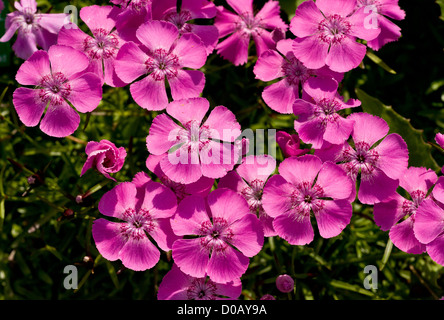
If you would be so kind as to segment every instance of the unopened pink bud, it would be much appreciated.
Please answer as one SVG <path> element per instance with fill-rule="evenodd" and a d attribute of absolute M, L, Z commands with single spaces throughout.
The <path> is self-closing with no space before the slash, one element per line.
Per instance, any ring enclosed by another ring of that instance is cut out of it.
<path fill-rule="evenodd" d="M 294 282 L 293 278 L 288 275 L 284 274 L 277 277 L 276 281 L 276 285 L 278 290 L 284 293 L 287 293 L 292 291 L 294 287 Z"/>

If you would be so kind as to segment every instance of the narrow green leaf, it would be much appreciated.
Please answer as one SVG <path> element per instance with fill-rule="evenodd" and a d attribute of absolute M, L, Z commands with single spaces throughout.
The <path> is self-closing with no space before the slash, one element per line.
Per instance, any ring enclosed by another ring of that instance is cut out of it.
<path fill-rule="evenodd" d="M 113 283 L 116 288 L 120 287 L 119 286 L 119 282 L 116 271 L 114 267 L 111 263 L 110 261 L 106 260 L 107 269 Z"/>
<path fill-rule="evenodd" d="M 396 74 L 396 71 L 394 70 L 390 67 L 380 58 L 375 54 L 372 50 L 368 49 L 366 54 L 369 59 L 370 59 L 379 66 L 388 72 L 392 74 Z"/>
<path fill-rule="evenodd" d="M 441 10 L 441 12 L 440 19 L 444 21 L 444 0 L 436 0 L 436 3 L 440 6 Z"/>
<path fill-rule="evenodd" d="M 332 280 L 330 283 L 330 285 L 337 288 L 346 290 L 358 293 L 364 295 L 372 297 L 374 297 L 374 296 L 373 292 L 365 289 L 364 288 L 357 285 L 350 284 L 339 280 Z"/>
<path fill-rule="evenodd" d="M 380 267 L 380 271 L 382 271 L 387 263 L 391 253 L 393 246 L 393 242 L 389 239 L 386 246 L 382 260 L 381 266 Z"/>
<path fill-rule="evenodd" d="M 362 102 L 361 106 L 363 111 L 383 118 L 388 124 L 390 128 L 390 133 L 399 133 L 408 146 L 409 154 L 409 165 L 412 166 L 429 168 L 436 171 L 441 170 L 431 153 L 432 146 L 426 143 L 423 138 L 423 130 L 416 129 L 411 125 L 410 120 L 403 117 L 394 110 L 391 106 L 387 106 L 377 99 L 370 96 L 357 87 L 356 92 L 358 99 Z"/>

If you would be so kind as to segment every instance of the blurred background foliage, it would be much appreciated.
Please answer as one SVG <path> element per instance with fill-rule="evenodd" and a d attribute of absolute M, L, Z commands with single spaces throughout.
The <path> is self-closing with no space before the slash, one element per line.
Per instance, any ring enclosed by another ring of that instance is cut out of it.
<path fill-rule="evenodd" d="M 155 112 L 147 112 L 135 104 L 127 88 L 119 89 L 104 87 L 103 101 L 92 114 L 81 114 L 81 126 L 71 137 L 55 139 L 45 135 L 38 128 L 26 128 L 18 119 L 12 103 L 12 93 L 17 87 L 15 75 L 22 61 L 12 55 L 11 42 L 1 46 L 1 53 L 8 55 L 9 61 L 0 68 L 0 299 L 156 299 L 156 290 L 163 276 L 171 267 L 170 255 L 164 252 L 157 266 L 145 272 L 135 272 L 122 268 L 120 261 L 110 262 L 101 257 L 95 247 L 91 234 L 92 221 L 98 217 L 97 203 L 101 196 L 116 184 L 90 169 L 82 178 L 80 172 L 86 157 L 84 150 L 87 141 L 106 139 L 126 148 L 128 154 L 124 168 L 114 177 L 119 181 L 129 181 L 139 171 L 148 172 L 145 165 L 147 154 L 145 139 Z M 261 252 L 251 260 L 250 267 L 242 279 L 243 289 L 241 299 L 258 299 L 266 293 L 281 299 L 347 300 L 352 299 L 437 299 L 444 295 L 444 268 L 436 264 L 426 255 L 411 255 L 402 252 L 392 245 L 386 232 L 381 231 L 373 222 L 372 207 L 356 202 L 351 224 L 337 237 L 323 240 L 317 233 L 313 242 L 306 246 L 291 246 L 279 237 L 267 239 Z M 410 139 L 411 165 L 424 165 L 439 172 L 444 159 L 438 148 L 433 147 L 435 133 L 444 131 L 444 78 L 443 73 L 444 23 L 442 19 L 443 1 L 399 1 L 399 6 L 406 11 L 406 20 L 396 22 L 402 29 L 402 38 L 365 58 L 361 67 L 347 73 L 341 85 L 341 93 L 347 98 L 360 98 L 363 103 L 361 110 L 383 116 L 390 123 L 391 129 Z M 247 65 L 235 67 L 215 54 L 210 56 L 204 69 L 207 81 L 203 94 L 213 106 L 225 105 L 234 112 L 243 129 L 263 129 L 272 128 L 292 133 L 293 116 L 275 114 L 262 102 L 261 93 L 266 84 L 254 78 L 253 69 L 256 59 L 252 45 Z M 59 2 L 43 0 L 37 2 L 42 12 L 61 12 L 68 3 L 79 8 L 93 4 L 106 5 L 108 1 L 73 1 Z M 290 274 L 295 280 L 295 291 L 288 294 L 279 293 L 275 286 L 275 278 L 282 273 Z M 66 290 L 63 286 L 66 265 L 78 266 L 79 286 L 78 290 Z M 366 265 L 378 266 L 378 289 L 366 290 L 363 285 Z M 283 19 L 290 21 L 300 0 L 280 0 Z M 261 8 L 265 0 L 255 1 L 256 8 Z M 81 204 L 76 201 L 77 195 L 85 195 Z M 225 1 L 215 0 L 216 5 L 226 5 Z M 283 157 L 278 150 L 277 157 L 280 162 Z M 88 30 L 80 20 L 81 29 Z"/>

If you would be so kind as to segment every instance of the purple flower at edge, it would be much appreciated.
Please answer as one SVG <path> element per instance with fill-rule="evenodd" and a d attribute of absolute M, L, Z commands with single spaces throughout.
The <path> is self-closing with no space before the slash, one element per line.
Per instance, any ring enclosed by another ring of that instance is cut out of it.
<path fill-rule="evenodd" d="M 17 31 L 17 38 L 12 48 L 17 56 L 22 59 L 26 60 L 35 52 L 39 50 L 38 46 L 46 51 L 57 42 L 58 33 L 62 26 L 66 23 L 68 15 L 63 13 L 57 14 L 47 14 L 37 13 L 37 2 L 34 0 L 22 0 L 20 2 L 15 0 L 14 5 L 17 10 L 7 14 L 5 25 L 6 31 L 4 35 L 0 38 L 0 42 L 6 42 L 10 40 Z"/>

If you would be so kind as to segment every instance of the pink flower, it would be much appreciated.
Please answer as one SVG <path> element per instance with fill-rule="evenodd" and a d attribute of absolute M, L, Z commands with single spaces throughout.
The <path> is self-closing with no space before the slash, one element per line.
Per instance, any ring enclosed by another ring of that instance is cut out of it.
<path fill-rule="evenodd" d="M 115 64 L 117 74 L 122 81 L 130 83 L 137 79 L 143 77 L 131 84 L 130 89 L 133 98 L 141 107 L 150 110 L 163 110 L 169 102 L 165 85 L 166 79 L 170 87 L 173 100 L 184 99 L 198 96 L 203 90 L 205 83 L 205 77 L 203 72 L 198 70 L 189 70 L 183 68 L 199 69 L 205 64 L 207 56 L 205 48 L 199 38 L 193 34 L 189 33 L 182 35 L 179 39 L 179 32 L 176 26 L 168 22 L 162 21 L 149 21 L 138 28 L 136 35 L 143 45 L 139 46 L 132 42 L 125 43 L 118 52 Z"/>
<path fill-rule="evenodd" d="M 435 140 L 438 145 L 443 149 L 444 149 L 444 134 L 440 133 L 437 133 L 435 137 Z M 444 173 L 444 167 L 442 167 L 441 170 L 442 173 Z"/>
<path fill-rule="evenodd" d="M 298 132 L 299 136 L 304 143 L 311 144 L 313 148 L 317 149 L 321 147 L 325 141 L 334 144 L 342 144 L 348 139 L 353 129 L 353 120 L 342 117 L 337 113 L 344 109 L 360 106 L 360 100 L 350 99 L 345 103 L 342 98 L 338 93 L 338 83 L 332 79 L 311 78 L 307 80 L 303 90 L 302 99 L 296 99 L 293 108 L 294 114 L 298 117 L 294 124 L 295 131 Z"/>
<path fill-rule="evenodd" d="M 341 72 L 346 72 L 358 66 L 363 59 L 366 53 L 366 45 L 356 42 L 356 38 L 370 41 L 376 38 L 380 32 L 380 28 L 371 28 L 365 23 L 369 18 L 369 13 L 365 13 L 366 8 L 361 8 L 354 12 L 357 0 L 342 0 L 340 1 L 322 0 L 315 1 L 306 1 L 299 5 L 290 24 L 290 29 L 297 37 L 294 41 L 293 48 L 294 54 L 307 68 L 316 69 L 328 65 L 332 71 Z"/>
<path fill-rule="evenodd" d="M 264 235 L 267 237 L 275 236 L 276 234 L 272 224 L 273 219 L 264 211 L 261 201 L 264 186 L 268 178 L 274 171 L 276 167 L 276 161 L 273 157 L 266 155 L 261 155 L 255 156 L 251 155 L 244 158 L 243 159 L 241 164 L 237 167 L 235 171 L 231 171 L 224 177 L 219 180 L 218 188 L 228 188 L 234 190 L 246 200 L 252 213 L 258 216 L 264 230 Z"/>
<path fill-rule="evenodd" d="M 204 197 L 208 195 L 212 188 L 214 184 L 215 179 L 208 178 L 203 176 L 193 183 L 185 184 L 175 182 L 168 178 L 162 170 L 160 165 L 160 161 L 168 154 L 156 155 L 150 154 L 146 161 L 147 168 L 157 176 L 163 185 L 164 185 L 171 189 L 176 195 L 179 202 L 189 195 L 196 194 Z"/>
<path fill-rule="evenodd" d="M 248 48 L 252 37 L 255 43 L 257 57 L 260 56 L 264 51 L 275 48 L 275 42 L 270 31 L 277 29 L 287 30 L 289 28 L 280 17 L 280 9 L 278 1 L 268 1 L 256 15 L 253 13 L 253 0 L 227 0 L 227 3 L 233 8 L 236 13 L 230 11 L 221 6 L 217 7 L 218 11 L 214 24 L 218 28 L 220 39 L 227 37 L 216 46 L 217 53 L 235 65 L 245 64 L 248 59 Z"/>
<path fill-rule="evenodd" d="M 37 2 L 34 0 L 20 0 L 13 3 L 17 11 L 7 14 L 5 25 L 6 31 L 4 35 L 0 38 L 0 42 L 8 42 L 18 30 L 17 39 L 12 47 L 17 57 L 25 60 L 29 58 L 32 54 L 38 50 L 38 46 L 47 51 L 51 45 L 56 44 L 57 40 L 57 35 L 60 29 L 66 23 L 67 14 L 45 14 L 37 13 Z"/>
<path fill-rule="evenodd" d="M 173 23 L 178 29 L 180 34 L 192 33 L 198 36 L 202 41 L 206 48 L 208 54 L 212 53 L 219 39 L 219 34 L 217 28 L 213 25 L 189 23 L 193 20 L 198 19 L 210 19 L 216 17 L 217 9 L 213 2 L 206 0 L 199 1 L 191 0 L 182 0 L 180 8 L 177 7 L 179 4 L 177 0 L 156 0 L 152 5 L 153 19 L 160 20 L 164 20 Z"/>
<path fill-rule="evenodd" d="M 362 7 L 366 8 L 366 11 L 372 13 L 374 21 L 369 20 L 369 23 L 375 23 L 381 31 L 379 35 L 374 39 L 367 42 L 367 46 L 375 50 L 379 50 L 384 45 L 390 42 L 396 41 L 401 35 L 400 28 L 390 20 L 388 18 L 396 20 L 403 20 L 405 17 L 405 12 L 398 6 L 398 0 L 357 0 L 357 4 L 356 8 L 358 9 Z"/>
<path fill-rule="evenodd" d="M 307 80 L 313 77 L 320 79 L 329 79 L 333 78 L 339 82 L 342 81 L 343 74 L 332 71 L 326 66 L 316 70 L 306 68 L 294 55 L 292 49 L 293 39 L 284 39 L 276 43 L 276 50 L 269 49 L 261 54 L 258 59 L 253 70 L 256 78 L 266 82 L 278 79 L 278 81 L 266 87 L 262 93 L 262 97 L 267 105 L 275 111 L 280 113 L 289 114 L 293 112 L 293 104 L 295 100 L 300 97 L 299 91 L 303 87 Z"/>
<path fill-rule="evenodd" d="M 360 178 L 358 198 L 361 203 L 368 204 L 374 204 L 382 201 L 393 195 L 399 185 L 399 179 L 405 172 L 408 166 L 408 150 L 407 145 L 400 135 L 395 133 L 388 134 L 389 130 L 389 126 L 382 118 L 366 113 L 353 113 L 346 118 L 355 122 L 351 136 L 355 147 L 350 146 L 348 142 L 340 145 L 332 145 L 328 143 L 314 153 L 325 161 L 328 160 L 339 163 L 355 182 L 360 172 Z M 356 188 L 351 197 L 354 201 L 356 194 Z"/>
<path fill-rule="evenodd" d="M 230 282 L 225 284 L 216 283 L 207 277 L 198 278 L 190 276 L 184 273 L 174 263 L 171 269 L 163 278 L 158 290 L 158 300 L 232 300 L 236 299 L 240 296 L 242 289 L 242 285 L 239 279 Z"/>
<path fill-rule="evenodd" d="M 426 250 L 432 260 L 439 264 L 444 266 L 444 188 L 444 178 L 440 176 L 432 192 L 432 197 L 429 197 L 420 204 L 416 211 L 415 219 L 413 227 L 414 233 L 417 239 L 422 243 L 426 245 Z"/>
<path fill-rule="evenodd" d="M 299 156 L 300 156 L 309 152 L 311 150 L 307 149 L 300 149 L 300 142 L 299 135 L 297 134 L 290 134 L 284 131 L 277 131 L 276 134 L 276 141 L 279 146 L 281 149 L 284 157 Z"/>
<path fill-rule="evenodd" d="M 209 102 L 203 97 L 172 101 L 166 108 L 167 114 L 159 114 L 152 122 L 146 141 L 148 151 L 153 155 L 165 155 L 160 161 L 160 166 L 165 175 L 174 182 L 188 184 L 198 181 L 202 176 L 213 179 L 221 178 L 229 171 L 233 169 L 239 158 L 240 148 L 232 142 L 241 134 L 240 126 L 232 112 L 223 106 L 214 107 L 204 122 L 203 121 L 205 115 L 209 109 Z M 178 121 L 180 125 L 173 121 L 171 117 Z"/>
<path fill-rule="evenodd" d="M 58 44 L 63 45 L 70 46 L 86 54 L 90 60 L 89 70 L 97 75 L 107 84 L 114 87 L 126 85 L 117 76 L 114 69 L 114 61 L 118 51 L 123 43 L 115 30 L 115 21 L 110 18 L 112 10 L 112 6 L 102 6 L 92 5 L 94 6 L 83 7 L 80 11 L 81 18 L 92 32 L 92 36 L 88 35 L 79 28 L 67 28 L 63 27 L 60 32 L 58 38 Z"/>
<path fill-rule="evenodd" d="M 322 163 L 321 159 L 313 155 L 303 155 L 305 156 L 286 158 L 279 166 L 279 174 L 272 176 L 268 181 L 265 186 L 262 198 L 262 204 L 267 214 L 274 218 L 273 225 L 278 235 L 292 245 L 304 245 L 310 243 L 314 237 L 314 231 L 310 219 L 311 213 L 314 214 L 321 237 L 330 238 L 339 235 L 349 223 L 352 215 L 352 207 L 349 198 L 353 188 L 352 181 L 338 165 L 330 162 Z"/>
<path fill-rule="evenodd" d="M 436 144 L 437 142 L 439 146 L 444 149 L 444 134 L 440 133 L 437 133 L 435 137 Z"/>
<path fill-rule="evenodd" d="M 33 88 L 20 87 L 13 92 L 13 103 L 20 119 L 26 126 L 31 127 L 38 125 L 46 107 L 47 110 L 40 124 L 40 129 L 45 133 L 54 137 L 64 137 L 70 135 L 77 129 L 80 122 L 80 116 L 68 103 L 72 104 L 78 111 L 84 113 L 93 111 L 101 101 L 102 95 L 102 89 L 101 82 L 98 76 L 92 73 L 84 73 L 89 64 L 88 58 L 82 53 L 70 47 L 58 45 L 52 45 L 48 52 L 41 50 L 37 51 L 26 61 L 20 67 L 15 78 L 19 84 L 33 86 Z"/>
<path fill-rule="evenodd" d="M 284 293 L 288 293 L 294 290 L 294 281 L 292 277 L 286 274 L 282 274 L 284 275 L 279 275 L 276 279 L 276 286 L 279 291 Z"/>
<path fill-rule="evenodd" d="M 132 41 L 138 43 L 140 42 L 136 36 L 136 32 L 139 27 L 146 22 L 152 19 L 152 0 L 110 0 L 110 2 L 116 5 L 113 9 L 112 17 L 115 21 L 117 31 L 120 37 L 125 41 Z"/>
<path fill-rule="evenodd" d="M 254 256 L 262 249 L 264 238 L 261 223 L 255 215 L 251 213 L 245 199 L 230 189 L 217 189 L 209 194 L 206 199 L 196 195 L 187 196 L 178 206 L 177 211 L 171 221 L 172 230 L 179 236 L 195 236 L 191 238 L 178 239 L 173 243 L 172 257 L 181 271 L 193 277 L 203 278 L 207 275 L 213 281 L 219 283 L 225 283 L 238 280 L 247 269 L 249 264 L 249 258 Z"/>
<path fill-rule="evenodd" d="M 83 167 L 81 172 L 81 176 L 86 173 L 87 170 L 94 168 L 99 172 L 109 179 L 117 181 L 108 174 L 118 172 L 122 168 L 127 154 L 125 148 L 122 147 L 118 148 L 111 142 L 107 140 L 101 140 L 100 142 L 90 141 L 87 145 L 85 151 L 88 157 Z"/>
<path fill-rule="evenodd" d="M 400 185 L 409 195 L 411 200 L 403 197 L 398 193 L 383 201 L 375 204 L 373 209 L 375 223 L 385 231 L 390 230 L 389 235 L 391 240 L 397 248 L 405 252 L 415 254 L 420 254 L 426 250 L 426 246 L 418 241 L 415 236 L 413 228 L 415 221 L 415 217 L 417 209 L 424 199 L 429 198 L 428 191 L 436 182 L 438 178 L 435 172 L 429 169 L 424 168 L 410 167 L 406 171 L 400 178 Z"/>
<path fill-rule="evenodd" d="M 171 245 L 177 238 L 171 230 L 170 218 L 175 212 L 177 206 L 175 194 L 164 186 L 157 182 L 151 181 L 147 175 L 139 172 L 131 182 L 123 182 L 104 194 L 99 203 L 98 209 L 102 214 L 112 218 L 122 220 L 117 222 L 101 218 L 95 220 L 92 229 L 92 233 L 97 249 L 104 258 L 111 261 L 120 259 L 126 268 L 136 271 L 143 271 L 154 267 L 160 259 L 160 252 L 150 239 L 153 239 L 162 250 L 167 251 L 171 250 Z"/>

